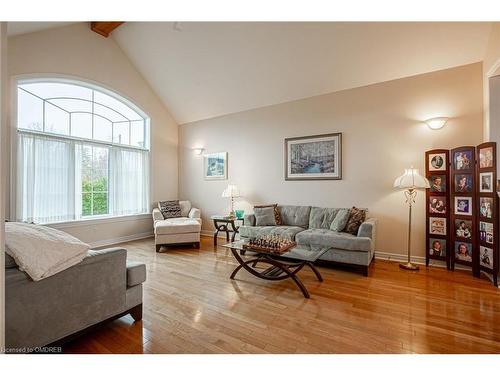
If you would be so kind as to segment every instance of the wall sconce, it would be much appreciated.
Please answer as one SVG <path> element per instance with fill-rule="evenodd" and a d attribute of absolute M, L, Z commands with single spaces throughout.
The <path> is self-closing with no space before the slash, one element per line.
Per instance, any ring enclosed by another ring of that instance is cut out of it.
<path fill-rule="evenodd" d="M 445 125 L 449 118 L 445 117 L 435 117 L 437 118 L 433 118 L 426 120 L 425 121 L 425 122 L 428 126 L 430 129 L 435 130 L 441 129 Z"/>
<path fill-rule="evenodd" d="M 200 155 L 204 152 L 204 148 L 193 148 L 192 150 L 194 151 L 195 155 Z"/>

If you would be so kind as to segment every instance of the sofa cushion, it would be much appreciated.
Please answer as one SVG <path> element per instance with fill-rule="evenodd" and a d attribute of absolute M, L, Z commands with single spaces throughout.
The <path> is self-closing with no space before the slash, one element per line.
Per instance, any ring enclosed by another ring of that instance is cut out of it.
<path fill-rule="evenodd" d="M 155 234 L 159 235 L 188 233 L 199 232 L 201 231 L 201 225 L 198 220 L 189 218 L 173 218 L 155 222 Z"/>
<path fill-rule="evenodd" d="M 126 268 L 127 266 L 127 286 L 129 287 L 141 284 L 146 281 L 146 265 L 140 262 L 127 261 Z"/>
<path fill-rule="evenodd" d="M 350 210 L 348 209 L 340 209 L 337 213 L 335 217 L 330 226 L 330 230 L 338 232 L 341 232 L 345 227 L 347 223 L 350 216 Z"/>
<path fill-rule="evenodd" d="M 345 250 L 370 252 L 371 250 L 372 243 L 371 239 L 365 237 L 361 238 L 347 233 L 339 232 L 335 232 L 328 229 L 309 229 L 296 234 L 296 240 L 298 244 L 317 245 L 330 246 L 334 248 Z"/>
<path fill-rule="evenodd" d="M 271 226 L 276 225 L 276 220 L 273 206 L 269 206 L 261 207 L 255 206 L 254 209 L 254 213 L 256 220 L 256 225 L 259 226 Z"/>
<path fill-rule="evenodd" d="M 162 201 L 158 202 L 158 207 L 160 210 L 162 214 L 165 219 L 172 218 L 181 217 L 181 207 L 178 200 L 169 200 L 167 201 Z"/>
<path fill-rule="evenodd" d="M 301 206 L 283 205 L 279 205 L 278 208 L 282 221 L 282 225 L 291 226 L 298 226 L 303 228 L 307 228 L 309 223 L 309 219 L 311 208 L 310 206 Z"/>
<path fill-rule="evenodd" d="M 350 210 L 350 213 L 349 218 L 345 227 L 343 231 L 347 233 L 349 233 L 353 235 L 357 235 L 359 228 L 366 218 L 366 210 L 357 208 L 353 206 Z"/>
<path fill-rule="evenodd" d="M 312 207 L 310 212 L 308 229 L 330 229 L 331 224 L 336 216 L 340 209 L 334 208 L 330 208 Z"/>
<path fill-rule="evenodd" d="M 260 226 L 262 227 L 254 226 L 241 226 L 239 229 L 240 235 L 241 237 L 250 238 L 254 238 L 269 235 L 278 235 L 284 238 L 291 240 L 295 240 L 296 234 L 304 230 L 302 227 L 292 226 Z"/>
<path fill-rule="evenodd" d="M 190 211 L 192 207 L 191 202 L 189 201 L 179 201 L 179 205 L 181 210 L 181 216 L 184 217 L 188 217 Z"/>
<path fill-rule="evenodd" d="M 272 207 L 274 211 L 275 223 L 275 225 L 280 225 L 284 224 L 282 222 L 280 213 L 278 209 L 278 205 L 276 204 L 270 204 L 268 205 L 258 205 L 254 206 L 254 210 L 256 208 L 263 208 Z"/>

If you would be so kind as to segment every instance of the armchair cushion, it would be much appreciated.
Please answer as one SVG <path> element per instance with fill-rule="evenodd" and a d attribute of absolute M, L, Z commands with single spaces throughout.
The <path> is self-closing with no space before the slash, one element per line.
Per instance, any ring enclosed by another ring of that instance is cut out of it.
<path fill-rule="evenodd" d="M 159 221 L 155 223 L 155 234 L 158 235 L 176 234 L 187 233 L 195 233 L 201 231 L 201 225 L 198 220 L 189 218 L 179 217 L 181 218 L 172 218 Z"/>
<path fill-rule="evenodd" d="M 201 217 L 201 213 L 200 209 L 196 208 L 191 208 L 188 215 L 186 215 L 190 218 L 199 218 Z"/>
<path fill-rule="evenodd" d="M 183 201 L 179 201 L 179 203 L 181 211 L 181 216 L 184 217 L 188 217 L 189 213 L 192 208 L 191 202 L 187 200 Z"/>

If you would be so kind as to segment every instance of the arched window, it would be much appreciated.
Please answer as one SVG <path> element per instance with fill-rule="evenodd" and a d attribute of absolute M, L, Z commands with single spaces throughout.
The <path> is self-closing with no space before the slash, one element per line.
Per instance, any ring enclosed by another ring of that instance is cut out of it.
<path fill-rule="evenodd" d="M 17 91 L 17 163 L 16 216 L 18 220 L 40 223 L 62 222 L 79 219 L 147 213 L 149 208 L 149 118 L 131 102 L 106 89 L 82 82 L 63 80 L 30 80 L 18 82 Z"/>

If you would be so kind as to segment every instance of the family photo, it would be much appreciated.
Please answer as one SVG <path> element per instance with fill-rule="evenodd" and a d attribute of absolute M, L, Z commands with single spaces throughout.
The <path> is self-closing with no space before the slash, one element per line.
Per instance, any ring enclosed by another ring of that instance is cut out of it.
<path fill-rule="evenodd" d="M 429 220 L 429 232 L 430 234 L 439 235 L 446 235 L 446 219 L 444 218 L 431 217 Z"/>
<path fill-rule="evenodd" d="M 455 192 L 458 193 L 468 193 L 472 192 L 472 184 L 473 186 L 472 178 L 472 174 L 459 174 L 455 175 Z"/>
<path fill-rule="evenodd" d="M 493 269 L 493 251 L 491 248 L 483 247 L 485 246 L 480 246 L 480 265 L 489 269 Z"/>
<path fill-rule="evenodd" d="M 487 197 L 480 197 L 480 217 L 484 218 L 491 219 L 493 214 L 493 198 Z"/>
<path fill-rule="evenodd" d="M 430 190 L 431 192 L 442 193 L 446 192 L 446 176 L 444 175 L 434 175 L 430 177 Z"/>
<path fill-rule="evenodd" d="M 432 196 L 430 197 L 429 198 L 429 211 L 430 213 L 434 213 L 445 214 L 446 212 L 446 197 L 438 197 Z"/>
<path fill-rule="evenodd" d="M 472 262 L 472 244 L 463 242 L 455 242 L 455 258 L 459 260 L 468 262 Z"/>
<path fill-rule="evenodd" d="M 493 148 L 491 147 L 488 147 L 480 149 L 479 154 L 479 158 L 480 168 L 489 168 L 493 167 Z"/>
<path fill-rule="evenodd" d="M 453 157 L 454 165 L 455 170 L 468 170 L 472 168 L 472 161 L 473 157 L 472 155 L 472 151 L 457 151 L 459 152 L 455 152 Z"/>
<path fill-rule="evenodd" d="M 486 172 L 484 173 L 480 173 L 480 185 L 479 183 L 480 188 L 480 192 L 491 193 L 493 192 L 493 172 Z"/>
<path fill-rule="evenodd" d="M 429 241 L 429 253 L 431 256 L 444 257 L 446 256 L 446 240 L 442 239 L 430 238 Z"/>
<path fill-rule="evenodd" d="M 455 214 L 460 215 L 472 215 L 472 198 L 470 197 L 455 197 L 455 201 L 454 208 Z"/>
<path fill-rule="evenodd" d="M 432 171 L 442 171 L 446 170 L 446 166 L 445 162 L 446 158 L 446 153 L 441 153 L 443 154 L 433 154 L 429 155 L 429 170 Z"/>
<path fill-rule="evenodd" d="M 491 223 L 480 221 L 479 226 L 479 236 L 481 241 L 488 243 L 493 244 L 494 240 L 493 231 L 493 223 Z"/>
<path fill-rule="evenodd" d="M 455 219 L 455 233 L 458 238 L 466 239 L 470 239 L 472 236 L 472 221 L 468 220 Z"/>

